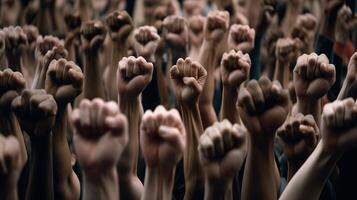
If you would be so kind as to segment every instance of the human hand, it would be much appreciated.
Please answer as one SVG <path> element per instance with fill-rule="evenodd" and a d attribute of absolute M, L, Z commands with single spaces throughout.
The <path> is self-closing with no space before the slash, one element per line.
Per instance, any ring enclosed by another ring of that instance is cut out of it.
<path fill-rule="evenodd" d="M 43 68 L 44 74 L 44 76 L 46 72 L 51 61 L 55 59 L 66 58 L 68 54 L 67 50 L 64 47 L 64 42 L 58 38 L 53 36 L 49 36 L 41 37 L 43 36 L 38 36 L 36 40 L 36 42 L 35 57 L 36 57 L 40 67 Z"/>
<path fill-rule="evenodd" d="M 153 64 L 147 61 L 142 57 L 134 58 L 136 57 L 124 57 L 120 62 L 119 60 L 117 75 L 117 79 L 118 91 L 120 95 L 120 98 L 125 98 L 130 101 L 138 97 L 140 94 L 152 80 L 153 68 Z"/>
<path fill-rule="evenodd" d="M 316 146 L 318 142 L 319 136 L 319 129 L 312 115 L 304 115 L 299 113 L 294 116 L 288 117 L 285 123 L 277 130 L 277 134 L 279 137 L 283 147 L 284 154 L 287 158 L 290 165 L 302 165 L 312 152 Z"/>
<path fill-rule="evenodd" d="M 72 13 L 67 13 L 64 18 L 64 20 L 68 29 L 70 30 L 68 31 L 72 31 L 81 27 L 81 25 L 82 21 L 79 13 L 77 12 L 74 13 L 70 12 Z"/>
<path fill-rule="evenodd" d="M 353 28 L 357 27 L 357 15 L 354 15 L 351 10 L 348 6 L 344 5 L 344 6 L 340 8 L 337 14 L 337 19 L 335 29 L 335 35 L 336 41 L 341 42 L 347 42 L 349 39 L 350 33 Z"/>
<path fill-rule="evenodd" d="M 229 13 L 226 11 L 213 11 L 208 14 L 205 25 L 204 26 L 204 30 L 205 40 L 217 43 L 221 42 L 229 27 Z"/>
<path fill-rule="evenodd" d="M 99 49 L 102 45 L 105 39 L 106 35 L 106 29 L 102 22 L 93 20 L 82 23 L 81 29 L 81 33 L 82 49 L 85 53 L 90 54 L 96 54 Z"/>
<path fill-rule="evenodd" d="M 334 65 L 330 64 L 328 58 L 323 54 L 319 55 L 319 56 L 313 53 L 309 55 L 304 54 L 299 57 L 297 61 L 296 65 L 294 69 L 294 81 L 295 89 L 298 100 L 301 99 L 314 101 L 325 95 L 331 87 L 335 81 L 335 69 Z"/>
<path fill-rule="evenodd" d="M 82 71 L 74 62 L 63 59 L 53 60 L 50 64 L 49 68 L 46 74 L 45 90 L 49 94 L 53 95 L 57 103 L 59 108 L 65 109 L 67 104 L 73 102 L 76 97 L 82 92 L 83 80 L 83 76 Z"/>
<path fill-rule="evenodd" d="M 201 64 L 188 58 L 184 60 L 180 58 L 175 65 L 171 67 L 170 72 L 170 77 L 173 83 L 174 90 L 177 100 L 180 105 L 185 104 L 192 105 L 197 104 L 198 99 L 201 93 L 207 76 L 207 72 Z"/>
<path fill-rule="evenodd" d="M 186 21 L 183 17 L 176 15 L 173 15 L 166 17 L 163 22 L 163 27 L 165 35 L 165 39 L 166 41 L 168 46 L 174 50 L 179 49 L 181 49 L 185 50 L 187 46 L 188 42 L 188 30 Z"/>
<path fill-rule="evenodd" d="M 252 141 L 256 141 L 261 144 L 266 144 L 267 141 L 273 142 L 276 130 L 282 125 L 286 118 L 289 112 L 289 105 L 288 92 L 281 87 L 280 83 L 275 81 L 271 82 L 267 77 L 263 77 L 258 81 L 252 80 L 239 92 L 238 101 L 238 107 L 241 118 L 248 131 L 250 134 Z"/>
<path fill-rule="evenodd" d="M 127 120 L 125 116 L 121 114 L 117 105 L 115 102 L 104 102 L 102 99 L 96 98 L 94 100 L 90 101 L 86 99 L 82 100 L 79 107 L 72 112 L 71 117 L 71 121 L 73 125 L 74 136 L 73 139 L 74 145 L 79 163 L 86 174 L 90 174 L 90 176 L 98 176 L 102 173 L 110 172 L 109 170 L 115 169 L 116 165 L 119 160 L 122 153 L 128 142 L 128 135 Z"/>
<path fill-rule="evenodd" d="M 108 17 L 106 18 L 106 22 L 110 30 L 110 35 L 113 41 L 116 41 L 125 42 L 133 31 L 134 27 L 132 19 L 126 11 L 115 11 L 111 13 L 110 13 Z"/>
<path fill-rule="evenodd" d="M 11 110 L 11 103 L 13 99 L 17 97 L 25 87 L 25 80 L 23 76 L 20 72 L 14 72 L 9 68 L 6 69 L 0 72 L 0 115 L 8 117 L 8 115 Z"/>
<path fill-rule="evenodd" d="M 134 47 L 137 55 L 140 56 L 144 57 L 146 59 L 154 59 L 154 55 L 157 48 L 159 44 L 160 38 L 158 34 L 156 29 L 152 26 L 143 26 L 136 29 L 135 28 L 134 35 Z"/>
<path fill-rule="evenodd" d="M 200 0 L 185 0 L 183 4 L 183 8 L 185 15 L 186 18 L 190 18 L 196 15 L 201 15 L 203 13 L 204 9 L 204 1 Z"/>
<path fill-rule="evenodd" d="M 355 99 L 357 98 L 357 53 L 354 53 L 351 57 L 348 65 L 347 74 L 341 90 L 341 94 L 340 94 L 339 98 L 346 98 L 351 97 Z"/>
<path fill-rule="evenodd" d="M 48 136 L 51 131 L 55 121 L 55 117 L 57 113 L 57 105 L 52 95 L 48 95 L 44 90 L 25 90 L 21 92 L 21 96 L 16 97 L 12 102 L 11 106 L 18 119 L 20 123 L 22 128 L 28 133 L 31 138 L 37 138 L 43 136 Z"/>
<path fill-rule="evenodd" d="M 299 54 L 298 47 L 296 43 L 293 39 L 289 38 L 280 38 L 282 39 L 278 39 L 276 45 L 276 57 L 280 62 L 287 63 L 294 63 L 296 60 Z"/>
<path fill-rule="evenodd" d="M 251 61 L 249 56 L 248 54 L 244 54 L 240 51 L 231 50 L 229 53 L 224 53 L 222 58 L 221 65 L 221 70 L 222 80 L 223 86 L 227 87 L 231 90 L 233 90 L 238 91 L 239 87 L 244 81 L 248 79 L 249 74 L 251 65 Z"/>
<path fill-rule="evenodd" d="M 239 172 L 244 162 L 247 152 L 247 144 L 246 139 L 247 131 L 243 126 L 235 124 L 233 125 L 227 120 L 223 120 L 222 122 L 218 122 L 207 128 L 200 138 L 199 143 L 199 153 L 201 165 L 203 169 L 206 179 L 206 181 L 216 183 L 225 183 L 228 181 L 233 181 L 234 176 Z"/>
<path fill-rule="evenodd" d="M 338 100 L 332 103 L 325 105 L 322 116 L 321 127 L 321 134 L 322 136 L 321 140 L 323 145 L 323 149 L 327 152 L 332 153 L 342 153 L 356 146 L 357 142 L 357 128 L 356 124 L 357 114 L 357 104 L 352 98 L 348 98 L 341 101 Z"/>
<path fill-rule="evenodd" d="M 201 43 L 202 44 L 204 37 L 204 26 L 206 18 L 201 15 L 195 15 L 197 16 L 193 16 L 188 19 L 188 30 L 189 39 L 191 43 L 192 46 L 200 47 Z"/>
<path fill-rule="evenodd" d="M 163 170 L 170 170 L 175 167 L 177 163 L 181 160 L 183 152 L 185 148 L 185 139 L 186 135 L 184 126 L 178 111 L 174 109 L 170 110 L 166 110 L 163 106 L 158 106 L 153 112 L 150 110 L 146 111 L 142 118 L 140 129 L 140 143 L 144 159 L 148 168 L 155 168 Z"/>
<path fill-rule="evenodd" d="M 33 25 L 26 25 L 22 27 L 23 30 L 26 35 L 28 44 L 25 48 L 29 51 L 33 53 L 35 50 L 36 46 L 37 38 L 39 35 L 39 31 L 37 27 Z"/>
<path fill-rule="evenodd" d="M 27 39 L 26 35 L 21 27 L 17 26 L 16 27 L 10 26 L 11 27 L 6 27 L 2 29 L 2 35 L 4 36 L 5 42 L 5 51 L 9 66 L 11 68 L 15 71 L 20 71 L 20 59 L 22 55 L 24 49 L 27 44 Z M 18 65 L 16 66 L 11 66 L 13 65 Z"/>
<path fill-rule="evenodd" d="M 233 49 L 241 51 L 245 53 L 247 53 L 253 49 L 254 48 L 255 34 L 255 30 L 251 28 L 250 29 L 248 25 L 243 25 L 235 24 L 230 27 L 230 29 L 228 39 L 228 43 L 229 49 Z"/>

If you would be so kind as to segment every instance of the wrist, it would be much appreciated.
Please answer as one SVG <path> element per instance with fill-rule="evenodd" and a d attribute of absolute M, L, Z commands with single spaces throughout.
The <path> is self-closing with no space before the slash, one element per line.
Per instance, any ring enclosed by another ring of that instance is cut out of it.
<path fill-rule="evenodd" d="M 227 180 L 229 181 L 219 182 L 220 183 L 216 182 L 205 181 L 205 197 L 208 199 L 232 199 L 233 197 L 232 188 L 233 180 Z"/>
<path fill-rule="evenodd" d="M 117 172 L 115 167 L 112 167 L 111 169 L 105 170 L 96 171 L 95 173 L 92 173 L 87 170 L 83 170 L 83 189 L 84 187 L 83 193 L 84 199 L 105 199 L 112 200 L 117 199 L 119 198 L 118 183 L 118 177 Z"/>

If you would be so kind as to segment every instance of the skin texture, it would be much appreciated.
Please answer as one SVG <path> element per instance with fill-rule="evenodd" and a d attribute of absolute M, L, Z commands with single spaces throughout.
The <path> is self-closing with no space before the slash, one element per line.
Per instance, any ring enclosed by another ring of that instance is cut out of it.
<path fill-rule="evenodd" d="M 201 136 L 199 142 L 199 150 L 200 160 L 205 176 L 205 199 L 233 199 L 232 187 L 234 175 L 240 171 L 247 153 L 246 144 L 246 137 L 247 133 L 244 127 L 237 124 L 233 125 L 227 120 L 223 120 L 222 122 L 218 122 L 206 129 L 204 133 Z"/>
<path fill-rule="evenodd" d="M 199 136 L 203 133 L 203 129 L 198 104 L 199 97 L 203 90 L 203 86 L 205 82 L 207 74 L 206 70 L 198 62 L 192 61 L 189 57 L 184 60 L 180 58 L 175 65 L 170 68 L 170 76 L 172 81 L 175 94 L 182 116 L 185 128 L 188 134 L 186 138 L 186 147 L 184 153 L 184 165 L 185 187 L 185 194 L 184 199 L 191 199 L 196 197 L 203 188 L 203 175 L 202 173 L 198 155 L 198 144 Z"/>
<path fill-rule="evenodd" d="M 104 84 L 100 71 L 101 68 L 99 60 L 99 54 L 98 52 L 104 41 L 106 33 L 106 30 L 103 24 L 99 21 L 88 21 L 83 23 L 81 29 L 81 33 L 82 49 L 84 53 L 84 83 L 83 94 L 84 98 L 92 99 L 98 97 L 105 99 Z"/>
<path fill-rule="evenodd" d="M 301 198 L 301 193 L 305 192 L 304 198 L 309 199 L 318 199 L 325 184 L 329 176 L 332 172 L 343 153 L 355 147 L 357 143 L 357 132 L 355 123 L 357 111 L 357 103 L 351 98 L 340 101 L 338 100 L 332 103 L 325 105 L 322 116 L 321 125 L 321 132 L 322 138 L 314 151 L 290 182 L 279 199 L 287 199 L 292 200 Z"/>
<path fill-rule="evenodd" d="M 65 47 L 68 51 L 68 60 L 75 61 L 77 55 L 76 51 L 78 51 L 80 43 L 80 29 L 82 21 L 78 12 L 70 12 L 65 15 L 64 20 L 65 23 L 68 31 L 65 39 L 65 43 L 64 45 Z"/>
<path fill-rule="evenodd" d="M 20 71 L 21 73 L 21 66 L 22 68 L 21 60 L 22 52 L 27 44 L 27 37 L 22 28 L 17 26 L 17 27 L 10 26 L 2 29 L 3 35 L 5 39 L 5 50 L 7 61 L 8 67 L 10 68 L 14 71 Z"/>
<path fill-rule="evenodd" d="M 74 129 L 74 143 L 78 160 L 82 168 L 84 181 L 83 186 L 83 198 L 88 200 L 95 199 L 103 199 L 114 200 L 119 198 L 118 174 L 116 170 L 116 166 L 128 142 L 127 120 L 125 116 L 119 112 L 119 108 L 115 102 L 105 102 L 98 98 L 96 98 L 91 101 L 85 99 L 81 101 L 79 108 L 74 110 L 71 115 L 71 119 Z"/>
<path fill-rule="evenodd" d="M 113 11 L 106 19 L 106 23 L 110 30 L 110 37 L 112 41 L 113 45 L 112 51 L 111 62 L 105 81 L 106 90 L 110 100 L 117 101 L 118 90 L 115 83 L 116 81 L 116 73 L 119 61 L 125 56 L 127 56 L 127 53 L 129 45 L 129 38 L 134 29 L 133 22 L 131 18 L 126 11 Z"/>
<path fill-rule="evenodd" d="M 78 178 L 72 169 L 71 160 L 71 152 L 67 140 L 67 104 L 73 102 L 76 97 L 82 92 L 83 80 L 83 75 L 81 69 L 72 62 L 64 59 L 59 59 L 51 62 L 46 75 L 46 79 L 45 90 L 55 98 L 58 106 L 58 111 L 53 131 L 53 158 L 54 192 L 55 197 L 59 199 L 78 199 L 80 194 L 80 187 Z"/>
<path fill-rule="evenodd" d="M 223 87 L 222 101 L 221 112 L 221 120 L 226 119 L 232 123 L 240 123 L 238 108 L 235 106 L 231 106 L 236 104 L 238 97 L 239 89 L 242 83 L 248 78 L 251 65 L 251 61 L 248 54 L 244 54 L 240 51 L 231 50 L 229 53 L 224 53 L 222 58 L 220 70 L 221 70 L 221 75 Z"/>
<path fill-rule="evenodd" d="M 357 53 L 355 53 L 351 58 L 348 65 L 346 78 L 340 91 L 338 98 L 340 100 L 342 100 L 346 98 L 351 97 L 356 100 L 357 96 Z"/>
<path fill-rule="evenodd" d="M 296 94 L 297 98 L 297 112 L 304 114 L 309 114 L 313 115 L 315 120 L 317 124 L 319 124 L 321 111 L 321 99 L 328 91 L 331 87 L 335 81 L 335 69 L 334 65 L 330 64 L 327 58 L 324 54 L 319 55 L 319 56 L 314 53 L 308 55 L 304 54 L 299 57 L 293 72 L 295 89 Z"/>
<path fill-rule="evenodd" d="M 198 60 L 199 53 L 203 42 L 204 36 L 204 26 L 206 18 L 201 15 L 197 15 L 190 17 L 188 20 L 188 32 L 189 40 L 191 44 L 189 53 L 189 57 L 190 57 L 194 60 Z"/>
<path fill-rule="evenodd" d="M 26 34 L 28 46 L 25 46 L 22 57 L 23 61 L 23 65 L 22 72 L 26 78 L 26 85 L 29 89 L 31 87 L 34 76 L 36 69 L 37 64 L 34 52 L 35 52 L 36 44 L 37 37 L 39 36 L 39 32 L 37 27 L 32 25 L 25 25 L 27 26 L 22 26 L 24 33 Z"/>
<path fill-rule="evenodd" d="M 247 86 L 240 91 L 238 99 L 238 105 L 240 114 L 242 121 L 249 133 L 248 151 L 243 179 L 242 195 L 241 199 L 276 199 L 280 181 L 279 173 L 274 158 L 274 140 L 276 131 L 283 123 L 289 111 L 289 104 L 287 91 L 283 90 L 279 82 L 271 82 L 267 77 L 262 77 L 259 81 L 253 80 L 248 82 Z M 272 187 L 265 187 L 269 185 Z"/>
<path fill-rule="evenodd" d="M 277 130 L 277 135 L 279 136 L 283 149 L 284 154 L 288 161 L 288 180 L 289 182 L 296 172 L 306 160 L 313 151 L 316 146 L 318 142 L 319 136 L 319 129 L 312 115 L 307 115 L 305 116 L 299 113 L 294 116 L 288 117 L 284 124 Z"/>
<path fill-rule="evenodd" d="M 139 129 L 140 121 L 143 110 L 140 97 L 141 93 L 151 81 L 153 72 L 153 64 L 148 62 L 142 57 L 137 58 L 130 56 L 132 57 L 124 57 L 119 63 L 117 74 L 117 82 L 119 94 L 119 105 L 120 109 L 127 118 L 130 119 L 128 126 L 129 134 L 129 144 L 125 149 L 117 167 L 120 177 L 120 190 L 126 192 L 120 194 L 122 199 L 140 199 L 143 192 L 143 186 L 137 176 L 137 163 L 139 152 Z"/>
<path fill-rule="evenodd" d="M 202 118 L 202 123 L 204 128 L 205 128 L 213 124 L 217 119 L 212 103 L 213 103 L 214 89 L 214 75 L 215 69 L 219 62 L 220 49 L 222 49 L 222 46 L 220 46 L 227 37 L 227 35 L 229 24 L 229 13 L 225 11 L 215 11 L 208 14 L 207 19 L 204 26 L 204 40 L 200 52 L 198 60 L 207 71 L 207 78 L 203 88 L 202 94 L 199 100 L 199 108 Z"/>
<path fill-rule="evenodd" d="M 49 66 L 52 60 L 57 60 L 61 58 L 66 58 L 68 54 L 67 50 L 65 49 L 64 48 L 63 41 L 61 41 L 57 38 L 52 36 L 44 36 L 46 37 L 39 36 L 37 39 L 36 43 L 35 56 L 37 60 L 37 66 L 35 74 L 31 89 L 44 89 L 45 87 L 46 74 Z"/>
<path fill-rule="evenodd" d="M 293 39 L 298 41 L 300 46 L 300 51 L 303 53 L 309 53 L 313 52 L 315 37 L 316 32 L 318 24 L 317 18 L 314 15 L 310 14 L 300 14 L 297 18 L 295 24 L 292 29 L 291 36 Z"/>
<path fill-rule="evenodd" d="M 254 46 L 255 36 L 255 30 L 251 28 L 247 25 L 243 25 L 235 24 L 230 27 L 228 39 L 228 43 L 229 49 L 233 49 L 237 51 L 239 50 L 243 52 L 244 53 L 248 53 L 252 50 Z"/>
<path fill-rule="evenodd" d="M 349 38 L 349 34 L 353 28 L 354 29 L 357 25 L 357 17 L 353 14 L 351 10 L 348 6 L 344 5 L 344 6 L 340 8 L 337 14 L 337 20 L 335 28 L 335 37 L 336 41 L 341 42 L 348 42 Z"/>
<path fill-rule="evenodd" d="M 154 55 L 159 43 L 160 37 L 157 32 L 156 28 L 152 26 L 142 26 L 134 31 L 134 47 L 137 55 L 143 57 L 147 60 L 153 62 L 155 61 L 155 57 Z"/>
<path fill-rule="evenodd" d="M 15 136 L 11 136 L 5 137 L 1 134 L 0 136 L 0 175 L 2 178 L 0 182 L 1 190 L 0 188 L 1 193 L 0 198 L 6 200 L 17 200 L 18 198 L 17 182 L 24 164 L 21 159 L 21 148 L 19 143 Z"/>
<path fill-rule="evenodd" d="M 52 145 L 52 134 L 51 132 L 55 122 L 55 118 L 57 111 L 57 106 L 56 102 L 52 96 L 47 94 L 44 90 L 24 90 L 21 94 L 21 96 L 16 97 L 12 102 L 12 108 L 20 122 L 22 129 L 30 136 L 32 153 L 31 158 L 31 162 L 29 180 L 26 195 L 26 199 L 52 199 L 54 196 L 53 190 Z"/>
<path fill-rule="evenodd" d="M 186 134 L 184 126 L 178 111 L 174 109 L 168 111 L 162 106 L 158 106 L 153 112 L 150 110 L 146 111 L 143 116 L 140 128 L 140 143 L 144 159 L 147 166 L 145 178 L 145 185 L 142 199 L 171 199 L 176 165 L 181 160 L 185 145 Z"/>

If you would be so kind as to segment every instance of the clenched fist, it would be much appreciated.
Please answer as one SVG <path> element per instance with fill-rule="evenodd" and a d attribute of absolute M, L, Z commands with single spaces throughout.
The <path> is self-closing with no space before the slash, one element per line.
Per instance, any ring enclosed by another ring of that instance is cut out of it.
<path fill-rule="evenodd" d="M 110 35 L 113 41 L 119 41 L 123 42 L 128 39 L 129 35 L 130 35 L 134 28 L 133 22 L 131 18 L 127 12 L 125 11 L 115 11 L 111 13 L 110 13 L 108 17 L 106 19 L 106 23 L 108 26 L 110 30 Z"/>
<path fill-rule="evenodd" d="M 357 116 L 357 103 L 351 97 L 342 101 L 337 101 L 328 104 L 324 107 L 322 116 L 321 127 L 322 141 L 324 149 L 328 152 L 343 152 L 357 146 L 357 128 L 356 124 Z"/>
<path fill-rule="evenodd" d="M 353 28 L 357 27 L 357 16 L 353 14 L 351 10 L 348 6 L 344 5 L 345 6 L 341 7 L 337 14 L 335 32 L 336 41 L 341 42 L 347 42 L 349 39 L 350 32 Z"/>
<path fill-rule="evenodd" d="M 14 112 L 19 120 L 22 128 L 32 137 L 39 137 L 44 136 L 49 134 L 54 124 L 57 111 L 57 105 L 52 95 L 48 95 L 44 90 L 24 90 L 21 95 L 15 98 L 12 103 L 12 108 Z"/>
<path fill-rule="evenodd" d="M 98 21 L 87 21 L 82 24 L 81 28 L 81 32 L 82 50 L 87 53 L 96 53 L 102 45 L 105 39 L 106 33 L 106 29 L 102 22 Z"/>
<path fill-rule="evenodd" d="M 254 48 L 255 36 L 255 30 L 251 28 L 247 25 L 243 25 L 235 24 L 230 27 L 230 29 L 228 39 L 228 44 L 231 50 L 232 49 L 239 50 L 245 53 L 247 53 L 253 49 Z"/>
<path fill-rule="evenodd" d="M 180 116 L 177 110 L 173 109 L 168 111 L 162 106 L 158 106 L 153 113 L 151 110 L 146 111 L 143 116 L 140 128 L 140 143 L 143 155 L 148 168 L 156 168 L 164 170 L 170 168 L 170 169 L 175 167 L 177 163 L 181 160 L 183 152 L 185 148 L 185 139 L 186 135 L 184 126 Z"/>
<path fill-rule="evenodd" d="M 151 26 L 143 26 L 141 27 L 140 27 L 134 31 L 134 46 L 136 53 L 138 56 L 142 56 L 147 59 L 153 59 L 154 57 L 155 52 L 159 44 L 160 38 L 155 27 Z"/>
<path fill-rule="evenodd" d="M 204 32 L 204 26 L 206 18 L 200 15 L 195 15 L 197 16 L 193 16 L 188 19 L 189 37 L 189 39 L 191 43 L 191 45 L 195 46 L 199 46 L 202 44 L 204 37 L 203 30 Z"/>
<path fill-rule="evenodd" d="M 8 68 L 3 71 L 0 71 L 0 115 L 2 115 L 7 116 L 9 112 L 10 112 L 11 108 L 11 103 L 13 99 L 17 97 L 25 87 L 25 80 L 23 76 L 20 72 L 14 72 L 10 69 Z"/>
<path fill-rule="evenodd" d="M 275 55 L 278 60 L 284 63 L 294 63 L 294 62 L 297 58 L 299 54 L 298 47 L 296 43 L 293 39 L 287 38 L 280 38 L 282 39 L 278 39 L 276 45 L 276 50 Z"/>
<path fill-rule="evenodd" d="M 328 58 L 323 54 L 319 55 L 319 56 L 313 53 L 309 55 L 304 54 L 298 58 L 296 65 L 294 69 L 294 82 L 296 94 L 298 99 L 316 100 L 320 98 L 325 95 L 334 83 L 336 74 L 334 65 L 330 64 Z"/>
<path fill-rule="evenodd" d="M 348 66 L 346 78 L 343 85 L 341 93 L 339 97 L 339 99 L 350 97 L 354 98 L 355 100 L 357 97 L 357 53 L 354 53 L 350 59 Z"/>
<path fill-rule="evenodd" d="M 91 101 L 86 99 L 82 100 L 79 107 L 72 112 L 71 116 L 71 120 L 74 130 L 74 135 L 73 140 L 78 160 L 83 170 L 92 176 L 98 176 L 99 174 L 108 172 L 114 168 L 119 160 L 122 153 L 128 142 L 127 118 L 119 112 L 119 108 L 115 102 L 105 102 L 98 98 Z"/>
<path fill-rule="evenodd" d="M 202 65 L 195 61 L 193 61 L 189 58 L 184 59 L 180 58 L 175 65 L 171 67 L 170 71 L 170 75 L 173 85 L 176 97 L 180 105 L 185 104 L 192 105 L 196 104 L 201 93 L 207 76 L 207 72 Z"/>
<path fill-rule="evenodd" d="M 206 22 L 204 28 L 205 36 L 205 40 L 210 41 L 217 43 L 221 41 L 224 37 L 229 27 L 229 13 L 226 11 L 213 11 L 208 14 Z"/>
<path fill-rule="evenodd" d="M 183 17 L 176 15 L 172 15 L 167 17 L 166 17 L 163 22 L 163 26 L 165 34 L 165 39 L 167 43 L 168 46 L 174 50 L 179 49 L 185 49 L 187 45 L 188 41 L 188 30 L 186 21 Z"/>
<path fill-rule="evenodd" d="M 35 55 L 39 64 L 44 67 L 47 66 L 48 68 L 49 63 L 54 59 L 66 58 L 68 53 L 66 49 L 64 47 L 64 42 L 58 38 L 53 36 L 47 36 L 43 37 L 38 35 L 36 43 Z"/>
<path fill-rule="evenodd" d="M 142 57 L 136 58 L 132 56 L 130 57 L 125 57 L 120 61 L 118 65 L 117 78 L 118 90 L 121 98 L 133 99 L 137 98 L 150 82 L 152 80 L 153 68 L 153 64 L 147 61 Z"/>
<path fill-rule="evenodd" d="M 11 26 L 10 27 L 6 27 L 2 29 L 2 33 L 4 37 L 5 41 L 5 51 L 9 66 L 10 67 L 15 71 L 20 71 L 20 59 L 25 46 L 27 46 L 27 37 L 22 28 L 18 26 L 15 27 Z M 15 65 L 17 66 L 12 66 Z"/>
<path fill-rule="evenodd" d="M 249 56 L 248 54 L 244 54 L 240 51 L 231 50 L 229 53 L 224 53 L 222 58 L 221 65 L 221 69 L 222 81 L 223 85 L 227 87 L 232 90 L 237 90 L 241 84 L 242 83 L 246 80 L 247 80 L 250 70 L 251 65 L 251 61 Z"/>
<path fill-rule="evenodd" d="M 252 80 L 239 92 L 238 101 L 238 106 L 240 115 L 243 122 L 251 136 L 252 140 L 265 143 L 268 140 L 273 140 L 275 135 L 276 130 L 283 124 L 289 111 L 289 106 L 288 93 L 281 86 L 279 82 L 271 82 L 267 77 L 263 77 L 258 81 Z"/>
<path fill-rule="evenodd" d="M 284 155 L 286 156 L 291 165 L 295 164 L 296 165 L 302 165 L 312 152 L 317 144 L 319 135 L 319 129 L 312 115 L 304 115 L 299 113 L 294 116 L 289 117 L 285 123 L 277 130 L 277 134 L 280 138 L 282 143 Z"/>
<path fill-rule="evenodd" d="M 246 146 L 246 137 L 247 133 L 246 129 L 242 126 L 236 124 L 232 125 L 228 120 L 224 120 L 224 121 L 216 123 L 210 127 L 209 126 L 201 136 L 199 142 L 199 148 L 200 161 L 207 181 L 218 182 L 226 183 L 226 181 L 232 181 L 234 177 L 240 170 L 244 162 L 246 155 L 247 151 Z"/>
<path fill-rule="evenodd" d="M 69 103 L 73 101 L 82 91 L 83 81 L 83 75 L 81 70 L 74 62 L 63 59 L 55 60 L 51 62 L 48 70 L 46 76 L 45 90 L 54 97 L 59 107 L 63 108 Z"/>

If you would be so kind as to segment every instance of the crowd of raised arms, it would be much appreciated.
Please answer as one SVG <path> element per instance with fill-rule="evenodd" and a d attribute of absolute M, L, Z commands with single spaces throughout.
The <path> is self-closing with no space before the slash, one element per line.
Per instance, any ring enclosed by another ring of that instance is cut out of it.
<path fill-rule="evenodd" d="M 0 0 L 0 200 L 209 200 L 357 200 L 357 52 L 357 0 Z"/>

